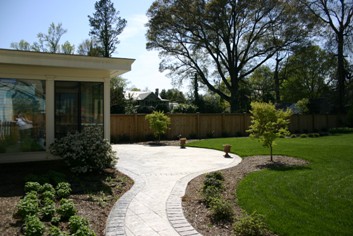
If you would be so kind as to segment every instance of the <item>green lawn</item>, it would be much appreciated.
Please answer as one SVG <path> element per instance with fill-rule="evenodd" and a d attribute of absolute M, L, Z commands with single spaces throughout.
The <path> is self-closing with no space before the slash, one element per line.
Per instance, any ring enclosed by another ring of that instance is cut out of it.
<path fill-rule="evenodd" d="M 274 155 L 284 155 L 301 158 L 311 162 L 306 168 L 278 171 L 280 170 L 265 170 L 253 173 L 246 177 L 240 184 L 237 190 L 237 195 L 240 205 L 250 213 L 254 211 L 265 216 L 266 222 L 273 231 L 281 235 L 353 235 L 353 134 L 347 134 L 315 138 L 277 139 L 274 149 Z M 232 152 L 243 157 L 270 153 L 256 141 L 248 138 L 225 138 L 204 140 L 190 143 L 189 146 L 203 147 L 223 150 L 222 145 L 228 143 L 232 145 Z"/>

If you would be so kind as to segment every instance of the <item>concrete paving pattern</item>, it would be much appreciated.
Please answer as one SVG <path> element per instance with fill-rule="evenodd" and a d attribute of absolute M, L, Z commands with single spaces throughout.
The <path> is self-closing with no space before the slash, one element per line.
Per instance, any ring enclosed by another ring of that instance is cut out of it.
<path fill-rule="evenodd" d="M 219 151 L 208 149 L 192 148 L 188 147 L 184 149 L 174 146 L 123 145 L 113 145 L 113 149 L 116 151 L 119 158 L 117 166 L 118 170 L 126 174 L 135 181 L 134 185 L 114 206 L 107 220 L 106 233 L 107 236 L 125 235 L 130 236 L 151 236 L 196 235 L 200 235 L 188 222 L 185 218 L 182 211 L 181 198 L 184 194 L 188 182 L 197 176 L 204 173 L 231 167 L 237 165 L 242 160 L 237 156 L 231 154 L 231 158 L 223 158 L 224 153 Z"/>

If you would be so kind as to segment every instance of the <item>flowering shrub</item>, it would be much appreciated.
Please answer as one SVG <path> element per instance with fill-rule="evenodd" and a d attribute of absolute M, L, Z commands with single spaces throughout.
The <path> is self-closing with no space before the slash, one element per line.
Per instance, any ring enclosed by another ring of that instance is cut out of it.
<path fill-rule="evenodd" d="M 70 168 L 72 172 L 77 173 L 85 173 L 89 172 L 102 170 L 106 168 L 114 166 L 116 162 L 116 158 L 115 153 L 112 149 L 111 145 L 107 140 L 103 139 L 103 134 L 102 130 L 98 127 L 86 127 L 82 132 L 78 132 L 71 134 L 70 133 L 66 136 L 62 138 L 55 141 L 49 148 L 51 153 L 54 155 L 62 157 L 66 163 Z"/>

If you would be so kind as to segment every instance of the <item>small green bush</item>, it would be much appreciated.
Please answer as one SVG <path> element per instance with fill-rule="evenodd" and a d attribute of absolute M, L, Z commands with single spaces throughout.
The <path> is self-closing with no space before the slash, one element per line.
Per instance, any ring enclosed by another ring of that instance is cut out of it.
<path fill-rule="evenodd" d="M 42 193 L 42 198 L 45 199 L 49 199 L 54 200 L 55 198 L 55 189 L 53 193 L 53 191 L 46 191 Z"/>
<path fill-rule="evenodd" d="M 42 207 L 40 209 L 40 214 L 42 219 L 46 221 L 50 221 L 54 215 L 56 211 L 55 204 L 55 203 L 52 199 L 46 198 L 43 201 Z"/>
<path fill-rule="evenodd" d="M 210 207 L 212 202 L 214 198 L 219 198 L 221 197 L 221 193 L 220 189 L 214 186 L 208 186 L 208 187 L 203 189 L 203 192 L 204 202 L 208 208 L 209 207 Z"/>
<path fill-rule="evenodd" d="M 16 214 L 24 219 L 25 218 L 29 215 L 37 215 L 37 214 L 39 211 L 39 203 L 38 196 L 36 192 L 32 191 L 33 192 L 28 193 L 24 198 L 20 200 L 17 206 L 17 210 Z"/>
<path fill-rule="evenodd" d="M 89 225 L 87 219 L 84 218 L 80 216 L 76 215 L 72 216 L 71 216 L 69 220 L 69 224 L 70 230 L 71 233 L 75 233 L 79 229 L 84 226 L 88 226 Z"/>
<path fill-rule="evenodd" d="M 302 134 L 301 133 L 300 138 L 308 138 L 308 134 L 304 134 L 306 133 Z"/>
<path fill-rule="evenodd" d="M 255 212 L 254 211 L 251 215 L 247 215 L 235 223 L 234 222 L 233 228 L 235 235 L 244 236 L 256 236 L 267 235 L 268 230 L 263 220 L 263 217 Z"/>
<path fill-rule="evenodd" d="M 55 226 L 51 226 L 49 230 L 49 235 L 52 236 L 69 236 L 69 234 L 60 230 L 59 228 Z"/>
<path fill-rule="evenodd" d="M 206 175 L 205 178 L 203 185 L 203 191 L 205 191 L 208 187 L 212 186 L 216 188 L 220 191 L 223 189 L 223 184 L 224 178 L 220 172 L 214 172 Z"/>
<path fill-rule="evenodd" d="M 45 226 L 44 223 L 42 223 L 38 217 L 34 215 L 29 215 L 25 218 L 24 229 L 24 235 L 29 236 L 42 236 L 44 233 Z"/>
<path fill-rule="evenodd" d="M 334 128 L 329 130 L 330 133 L 333 134 L 344 134 L 353 133 L 353 128 L 345 127 L 341 127 L 339 128 Z"/>
<path fill-rule="evenodd" d="M 72 189 L 71 190 L 71 185 L 67 182 L 61 182 L 60 184 L 59 182 L 56 188 L 56 193 L 59 198 L 64 198 L 68 197 L 71 193 Z"/>
<path fill-rule="evenodd" d="M 47 183 L 43 184 L 41 188 L 41 192 L 47 192 L 45 191 L 53 192 L 55 195 L 55 190 L 53 186 L 51 184 Z"/>
<path fill-rule="evenodd" d="M 77 173 L 84 173 L 96 171 L 100 171 L 106 168 L 113 167 L 116 162 L 116 156 L 110 144 L 107 140 L 103 138 L 103 130 L 99 127 L 87 127 L 81 132 L 77 132 L 73 134 L 68 134 L 64 137 L 55 141 L 55 142 L 51 144 L 49 148 L 51 153 L 54 155 L 62 157 L 72 172 Z"/>
<path fill-rule="evenodd" d="M 212 214 L 212 220 L 215 222 L 230 222 L 233 220 L 233 216 L 234 214 L 232 208 L 229 203 L 225 200 L 221 198 L 213 198 L 210 205 L 211 210 Z"/>
<path fill-rule="evenodd" d="M 75 233 L 71 234 L 71 236 L 96 236 L 96 234 L 87 226 L 83 226 L 79 228 Z"/>
<path fill-rule="evenodd" d="M 73 202 L 71 199 L 66 199 L 64 198 L 60 200 L 60 206 L 57 210 L 58 214 L 60 215 L 62 220 L 68 220 L 71 216 L 75 215 L 75 214 L 77 211 Z"/>
<path fill-rule="evenodd" d="M 25 193 L 27 193 L 33 191 L 37 192 L 41 192 L 41 188 L 42 188 L 41 184 L 37 182 L 26 182 L 25 185 L 24 189 Z"/>

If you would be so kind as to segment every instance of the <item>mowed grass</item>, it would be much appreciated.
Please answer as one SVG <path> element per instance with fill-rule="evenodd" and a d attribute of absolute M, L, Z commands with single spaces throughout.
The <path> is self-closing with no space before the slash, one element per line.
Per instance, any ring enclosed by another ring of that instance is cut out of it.
<path fill-rule="evenodd" d="M 236 194 L 240 205 L 249 213 L 254 211 L 265 216 L 265 220 L 271 230 L 280 235 L 353 235 L 353 134 L 346 134 L 316 138 L 277 139 L 274 154 L 296 157 L 310 161 L 306 167 L 280 170 L 269 169 L 249 174 L 239 185 Z M 261 146 L 258 141 L 248 138 L 225 138 L 223 139 L 215 139 L 203 140 L 190 143 L 189 146 L 202 147 L 223 150 L 222 145 L 227 143 L 232 145 L 232 153 L 236 153 L 242 157 L 267 154 L 270 152 Z"/>

